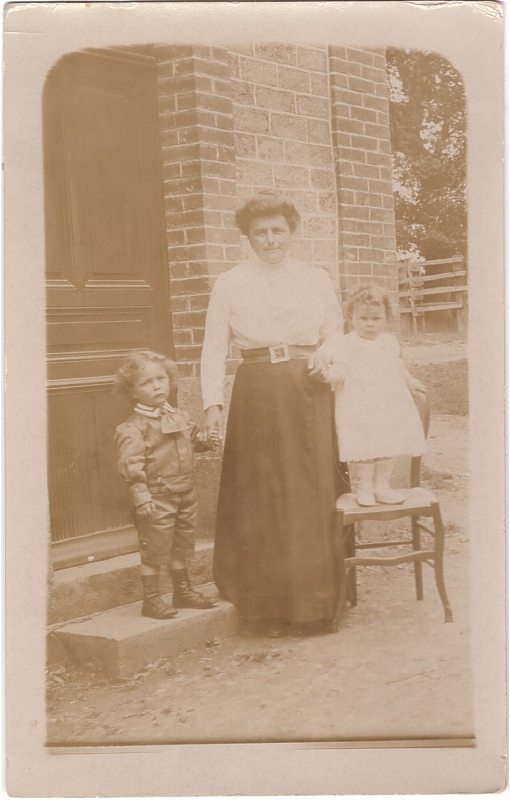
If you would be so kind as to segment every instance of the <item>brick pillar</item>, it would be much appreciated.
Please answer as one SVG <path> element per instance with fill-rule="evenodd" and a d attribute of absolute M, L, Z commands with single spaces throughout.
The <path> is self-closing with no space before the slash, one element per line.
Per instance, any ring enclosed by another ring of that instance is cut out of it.
<path fill-rule="evenodd" d="M 216 275 L 238 262 L 240 250 L 240 237 L 232 216 L 236 206 L 236 174 L 229 62 L 227 51 L 221 47 L 190 46 L 157 46 L 159 117 L 163 156 L 163 171 L 169 267 L 171 283 L 172 317 L 176 358 L 183 376 L 197 376 L 204 333 L 205 317 L 212 280 Z"/>
<path fill-rule="evenodd" d="M 342 290 L 365 278 L 384 285 L 390 292 L 396 293 L 398 288 L 391 152 L 390 142 L 388 86 L 384 50 L 366 50 L 333 46 L 329 50 L 329 62 L 333 144 L 335 155 L 338 202 L 339 234 L 339 249 L 342 277 Z"/>

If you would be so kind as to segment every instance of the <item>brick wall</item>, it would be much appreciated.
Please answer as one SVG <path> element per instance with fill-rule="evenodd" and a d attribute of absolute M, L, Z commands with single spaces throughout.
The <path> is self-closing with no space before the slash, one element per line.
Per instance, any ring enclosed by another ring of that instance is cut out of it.
<path fill-rule="evenodd" d="M 342 264 L 341 281 L 342 290 L 365 278 L 384 284 L 392 292 L 397 292 L 395 225 L 392 180 L 392 169 L 389 128 L 388 88 L 384 50 L 365 50 L 335 46 L 329 48 L 329 70 L 331 86 L 331 120 L 337 179 L 339 238 L 339 253 Z"/>
<path fill-rule="evenodd" d="M 252 44 L 229 48 L 231 71 L 236 162 L 237 198 L 240 202 L 262 187 L 280 189 L 299 209 L 302 220 L 292 242 L 292 256 L 313 262 L 328 271 L 334 280 L 338 282 L 337 220 L 335 175 L 331 137 L 327 49 L 278 44 Z M 243 256 L 249 252 L 245 244 Z"/>
<path fill-rule="evenodd" d="M 228 53 L 223 48 L 199 46 L 157 47 L 159 115 L 163 160 L 163 173 L 169 266 L 171 283 L 172 321 L 176 360 L 183 376 L 197 376 L 204 333 L 205 316 L 213 276 L 237 263 L 240 255 L 240 235 L 234 224 L 233 213 L 237 204 L 232 105 Z"/>

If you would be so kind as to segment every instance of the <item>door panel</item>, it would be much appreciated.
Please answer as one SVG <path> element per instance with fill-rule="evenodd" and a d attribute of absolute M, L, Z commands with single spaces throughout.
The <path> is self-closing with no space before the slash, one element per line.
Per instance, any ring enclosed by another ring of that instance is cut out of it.
<path fill-rule="evenodd" d="M 44 96 L 44 125 L 47 288 L 47 342 L 49 390 L 49 481 L 52 542 L 90 535 L 95 542 L 98 531 L 122 529 L 130 522 L 125 502 L 125 488 L 116 474 L 113 441 L 114 428 L 129 412 L 129 403 L 112 394 L 112 375 L 130 351 L 149 348 L 171 356 L 172 352 L 160 144 L 158 132 L 155 60 L 129 51 L 74 52 L 60 60 L 48 76 Z M 76 551 L 87 552 L 82 541 Z"/>
<path fill-rule="evenodd" d="M 48 433 L 51 444 L 50 495 L 52 499 L 50 514 L 53 541 L 71 538 L 88 533 L 114 528 L 131 523 L 125 489 L 120 480 L 112 480 L 116 469 L 112 435 L 118 419 L 120 409 L 112 401 L 111 386 L 89 387 L 80 386 L 79 390 L 68 389 L 51 396 Z"/>
<path fill-rule="evenodd" d="M 139 117 L 137 86 L 137 67 L 131 76 L 134 85 L 126 86 L 127 68 L 122 76 L 98 74 L 81 75 L 77 72 L 68 72 L 63 76 L 62 90 L 67 109 L 64 126 L 64 136 L 72 156 L 72 168 L 69 173 L 69 186 L 71 202 L 71 222 L 77 247 L 74 259 L 73 284 L 85 287 L 95 281 L 130 281 L 150 280 L 144 217 L 143 174 L 142 142 L 137 140 L 142 121 Z M 117 72 L 109 63 L 108 69 Z"/>

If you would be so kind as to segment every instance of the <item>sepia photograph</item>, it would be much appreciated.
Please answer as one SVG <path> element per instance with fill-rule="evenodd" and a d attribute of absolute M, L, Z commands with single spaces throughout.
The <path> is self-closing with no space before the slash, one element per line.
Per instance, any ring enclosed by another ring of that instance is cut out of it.
<path fill-rule="evenodd" d="M 48 742 L 53 743 L 291 740 L 374 738 L 473 738 L 469 658 L 467 474 L 467 300 L 466 106 L 462 78 L 449 62 L 434 54 L 414 51 L 256 43 L 223 47 L 154 45 L 70 53 L 57 62 L 46 79 L 44 102 L 45 210 L 47 235 L 48 467 L 53 572 L 49 605 Z"/>
<path fill-rule="evenodd" d="M 473 576 L 479 545 L 479 488 L 473 492 L 473 437 L 479 405 L 472 421 L 473 341 L 479 341 L 480 273 L 468 157 L 473 140 L 466 75 L 442 49 L 358 33 L 356 39 L 323 29 L 237 35 L 227 27 L 221 37 L 146 30 L 92 37 L 84 47 L 63 38 L 39 79 L 42 263 L 44 330 L 40 332 L 46 390 L 40 464 L 45 482 L 47 564 L 42 566 L 44 608 L 44 717 L 38 721 L 46 755 L 141 750 L 174 745 L 290 745 L 308 748 L 407 748 L 481 752 L 476 709 L 476 635 Z M 493 527 L 500 553 L 505 531 Z M 502 281 L 502 267 L 494 260 L 494 281 Z M 503 478 L 504 463 L 498 454 L 495 467 Z"/>

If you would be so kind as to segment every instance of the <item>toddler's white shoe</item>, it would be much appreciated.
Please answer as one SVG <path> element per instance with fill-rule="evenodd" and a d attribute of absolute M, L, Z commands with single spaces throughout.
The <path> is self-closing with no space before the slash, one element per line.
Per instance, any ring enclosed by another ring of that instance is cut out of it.
<path fill-rule="evenodd" d="M 403 503 L 405 500 L 405 496 L 394 490 L 388 487 L 383 489 L 377 490 L 375 492 L 375 498 L 377 503 L 393 505 L 397 505 Z"/>
<path fill-rule="evenodd" d="M 368 488 L 360 488 L 357 492 L 356 496 L 357 502 L 359 506 L 368 507 L 377 505 L 373 490 L 374 489 Z"/>

